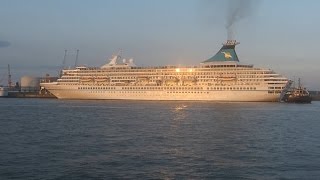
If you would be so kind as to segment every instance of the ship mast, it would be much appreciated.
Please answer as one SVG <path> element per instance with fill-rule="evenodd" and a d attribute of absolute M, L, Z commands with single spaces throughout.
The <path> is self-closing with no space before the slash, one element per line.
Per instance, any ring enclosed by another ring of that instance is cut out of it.
<path fill-rule="evenodd" d="M 60 71 L 59 74 L 60 78 L 62 76 L 62 72 L 65 67 L 66 63 L 67 52 L 66 48 L 65 51 L 63 61 L 61 67 L 59 71 Z"/>
<path fill-rule="evenodd" d="M 66 64 L 66 62 L 67 50 L 65 50 L 63 61 L 61 70 L 62 69 L 64 69 Z"/>
<path fill-rule="evenodd" d="M 11 74 L 10 70 L 10 66 L 8 63 L 8 87 L 11 88 L 12 86 Z"/>
<path fill-rule="evenodd" d="M 79 49 L 77 49 L 76 54 L 75 67 L 77 66 L 78 60 Z"/>

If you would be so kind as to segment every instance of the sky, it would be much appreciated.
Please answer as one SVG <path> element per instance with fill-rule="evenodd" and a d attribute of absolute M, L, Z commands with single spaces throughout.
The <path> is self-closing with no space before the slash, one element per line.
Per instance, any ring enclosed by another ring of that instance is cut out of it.
<path fill-rule="evenodd" d="M 320 1 L 316 0 L 191 0 L 48 0 L 0 0 L 0 84 L 6 83 L 7 67 L 10 64 L 13 81 L 19 81 L 21 76 L 44 76 L 47 72 L 52 76 L 56 76 L 63 63 L 64 51 L 67 49 L 66 66 L 71 67 L 75 65 L 76 52 L 79 48 L 79 55 L 78 64 L 93 66 L 100 66 L 108 62 L 109 57 L 121 50 L 123 58 L 133 58 L 136 64 L 142 66 L 175 65 L 196 65 L 212 56 L 221 48 L 221 44 L 227 40 L 227 27 L 231 4 L 239 4 L 247 12 L 239 17 L 233 25 L 233 37 L 241 43 L 236 49 L 241 63 L 246 64 L 252 64 L 256 67 L 268 68 L 291 79 L 301 78 L 303 85 L 312 90 L 320 90 L 320 60 L 317 54 L 320 40 Z"/>

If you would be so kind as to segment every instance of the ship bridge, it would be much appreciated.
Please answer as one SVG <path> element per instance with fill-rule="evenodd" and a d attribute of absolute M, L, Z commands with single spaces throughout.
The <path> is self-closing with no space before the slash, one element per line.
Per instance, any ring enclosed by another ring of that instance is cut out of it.
<path fill-rule="evenodd" d="M 237 54 L 235 50 L 235 46 L 239 44 L 241 44 L 235 40 L 227 40 L 227 42 L 225 43 L 223 43 L 223 47 L 212 57 L 202 62 L 203 64 L 206 63 L 223 62 L 239 62 L 239 60 Z"/>

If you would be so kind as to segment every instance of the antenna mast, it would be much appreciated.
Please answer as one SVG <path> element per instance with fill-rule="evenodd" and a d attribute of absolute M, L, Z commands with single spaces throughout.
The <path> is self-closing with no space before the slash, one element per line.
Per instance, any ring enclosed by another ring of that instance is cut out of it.
<path fill-rule="evenodd" d="M 67 50 L 65 50 L 64 58 L 63 61 L 62 65 L 62 69 L 64 69 L 66 62 Z"/>
<path fill-rule="evenodd" d="M 60 71 L 59 74 L 60 72 L 59 76 L 61 77 L 63 69 L 65 68 L 66 62 L 67 51 L 65 48 L 65 51 L 63 61 L 61 66 L 62 66 L 59 71 Z"/>
<path fill-rule="evenodd" d="M 76 54 L 75 67 L 77 66 L 78 58 L 79 50 L 78 48 Z"/>
<path fill-rule="evenodd" d="M 11 88 L 12 86 L 11 75 L 10 70 L 10 66 L 8 63 L 8 87 Z"/>

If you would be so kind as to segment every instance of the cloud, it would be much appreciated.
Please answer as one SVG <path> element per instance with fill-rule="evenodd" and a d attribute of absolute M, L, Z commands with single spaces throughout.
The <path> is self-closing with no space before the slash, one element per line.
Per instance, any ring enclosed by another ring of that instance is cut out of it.
<path fill-rule="evenodd" d="M 8 46 L 10 46 L 10 42 L 6 41 L 1 41 L 0 39 L 0 48 L 10 47 Z"/>

